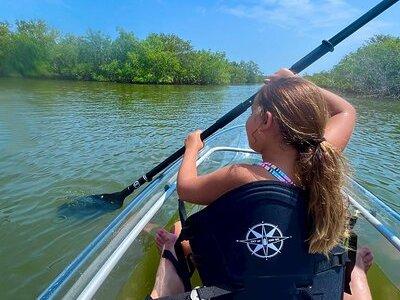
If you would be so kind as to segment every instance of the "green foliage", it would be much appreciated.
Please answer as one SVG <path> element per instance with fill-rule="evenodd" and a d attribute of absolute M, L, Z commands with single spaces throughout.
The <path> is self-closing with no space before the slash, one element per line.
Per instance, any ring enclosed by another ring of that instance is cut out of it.
<path fill-rule="evenodd" d="M 378 35 L 369 40 L 367 43 L 356 51 L 343 58 L 333 69 L 328 72 L 321 72 L 308 77 L 312 81 L 321 86 L 363 94 L 391 96 L 400 96 L 400 38 L 382 35 Z"/>
<path fill-rule="evenodd" d="M 233 83 L 250 83 L 259 82 L 263 80 L 263 76 L 261 76 L 261 72 L 258 66 L 255 62 L 251 61 L 248 62 L 242 61 L 240 63 L 232 62 L 231 65 L 231 76 L 230 81 Z"/>
<path fill-rule="evenodd" d="M 10 57 L 12 41 L 12 34 L 9 27 L 9 24 L 5 23 L 0 23 L 0 75 L 4 75 L 10 72 L 11 57 Z"/>
<path fill-rule="evenodd" d="M 45 23 L 40 21 L 16 21 L 15 30 L 11 30 L 10 25 L 6 23 L 0 23 L 0 75 L 18 74 L 22 76 L 30 76 L 45 77 L 52 75 L 52 68 L 51 64 L 53 57 L 54 49 L 58 35 L 56 31 L 49 29 Z"/>
<path fill-rule="evenodd" d="M 98 31 L 89 31 L 83 36 L 66 35 L 61 36 L 41 21 L 17 21 L 14 30 L 6 23 L 0 23 L 0 76 L 46 77 L 82 80 L 109 81 L 132 83 L 178 84 L 236 84 L 260 82 L 263 78 L 259 68 L 254 62 L 229 62 L 224 53 L 201 50 L 194 50 L 190 42 L 182 39 L 172 34 L 150 34 L 144 40 L 139 40 L 133 33 L 118 29 L 118 35 L 114 40 Z"/>

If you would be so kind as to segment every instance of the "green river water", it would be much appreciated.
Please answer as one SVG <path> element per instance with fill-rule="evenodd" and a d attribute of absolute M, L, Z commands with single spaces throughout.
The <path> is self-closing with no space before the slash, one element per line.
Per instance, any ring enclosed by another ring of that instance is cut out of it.
<path fill-rule="evenodd" d="M 92 218 L 68 218 L 57 216 L 57 208 L 73 196 L 116 191 L 121 189 L 182 145 L 182 140 L 189 131 L 198 128 L 205 128 L 216 119 L 257 90 L 257 86 L 231 86 L 225 87 L 128 85 L 107 83 L 0 79 L 0 299 L 30 299 L 38 295 L 48 284 L 120 211 L 115 211 Z M 400 101 L 381 99 L 368 99 L 348 97 L 358 110 L 358 123 L 347 152 L 355 177 L 366 187 L 398 211 L 400 210 L 400 174 L 399 170 L 400 140 Z M 385 255 L 376 253 L 377 260 L 385 265 Z M 400 274 L 391 278 L 395 285 L 400 286 Z M 395 273 L 388 262 L 382 269 Z M 245 115 L 234 123 L 244 123 Z"/>

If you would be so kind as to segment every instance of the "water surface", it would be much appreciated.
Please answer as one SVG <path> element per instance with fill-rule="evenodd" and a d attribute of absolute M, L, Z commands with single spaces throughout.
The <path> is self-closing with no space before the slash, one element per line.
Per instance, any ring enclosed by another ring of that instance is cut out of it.
<path fill-rule="evenodd" d="M 257 86 L 239 86 L 219 87 L 130 85 L 105 83 L 0 79 L 0 295 L 1 299 L 27 299 L 38 295 L 47 285 L 110 221 L 119 211 L 112 212 L 93 217 L 67 217 L 57 214 L 57 208 L 73 196 L 116 191 L 123 188 L 182 145 L 182 140 L 190 130 L 207 127 L 216 119 L 257 90 Z M 350 101 L 355 105 L 358 111 L 357 127 L 347 152 L 353 167 L 355 177 L 378 196 L 399 211 L 400 174 L 398 165 L 400 152 L 400 101 L 380 99 L 367 99 L 350 97 Z M 234 122 L 243 122 L 245 116 Z"/>

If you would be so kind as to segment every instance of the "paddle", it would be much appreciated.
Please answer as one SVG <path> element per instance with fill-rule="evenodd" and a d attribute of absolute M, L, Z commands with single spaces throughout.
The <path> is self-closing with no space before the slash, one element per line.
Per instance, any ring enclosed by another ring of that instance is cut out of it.
<path fill-rule="evenodd" d="M 138 179 L 130 185 L 121 191 L 113 193 L 107 194 L 92 195 L 77 199 L 74 203 L 75 208 L 83 206 L 88 207 L 102 208 L 102 210 L 110 210 L 120 208 L 123 204 L 125 198 L 145 183 L 152 181 L 153 177 L 162 171 L 178 159 L 184 154 L 185 148 L 183 147 L 174 153 Z M 360 28 L 397 2 L 399 0 L 383 0 L 373 8 L 328 40 L 324 40 L 320 45 L 298 61 L 290 68 L 293 72 L 298 73 L 302 71 L 327 53 L 333 51 L 334 47 Z M 201 139 L 204 140 L 220 129 L 224 127 L 243 113 L 250 107 L 257 93 L 238 105 L 218 120 L 201 134 Z M 107 207 L 103 206 L 107 203 Z"/>

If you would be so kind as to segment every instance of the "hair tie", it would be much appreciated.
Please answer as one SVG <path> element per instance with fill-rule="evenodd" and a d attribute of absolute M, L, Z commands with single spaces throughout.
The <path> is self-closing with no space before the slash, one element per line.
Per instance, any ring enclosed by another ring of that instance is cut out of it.
<path fill-rule="evenodd" d="M 322 138 L 314 139 L 310 141 L 308 141 L 309 144 L 313 146 L 317 146 L 323 142 L 327 140 L 323 137 Z"/>
<path fill-rule="evenodd" d="M 316 147 L 326 140 L 324 137 L 321 138 L 309 140 L 304 140 L 301 142 L 297 144 L 297 148 L 301 154 L 302 153 L 306 152 L 312 147 Z"/>

